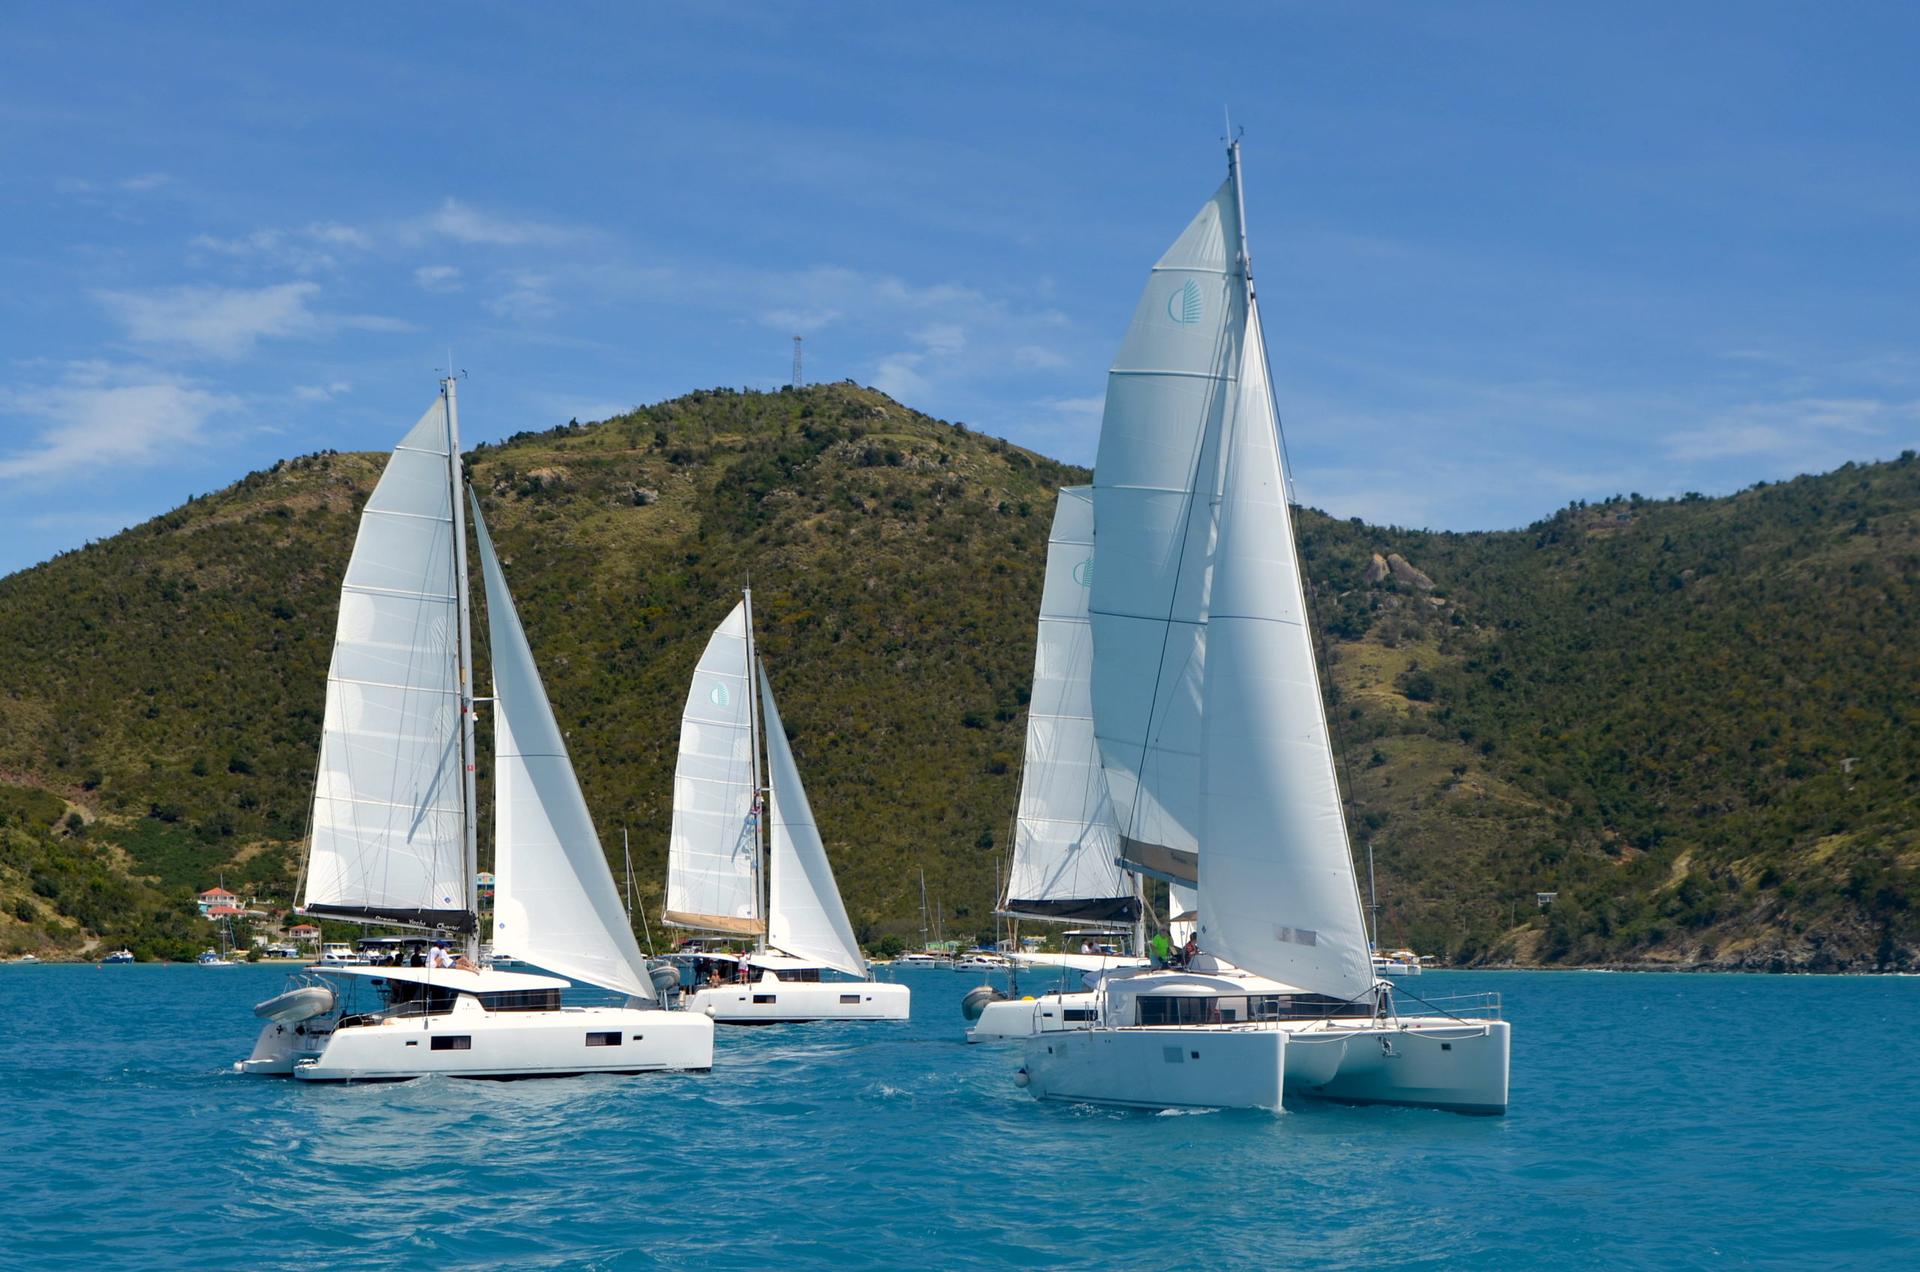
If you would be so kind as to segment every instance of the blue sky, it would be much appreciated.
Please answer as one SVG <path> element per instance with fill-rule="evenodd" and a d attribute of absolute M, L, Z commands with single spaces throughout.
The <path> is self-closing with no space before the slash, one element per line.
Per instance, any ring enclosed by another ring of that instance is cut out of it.
<path fill-rule="evenodd" d="M 472 441 L 607 414 L 703 386 L 784 383 L 794 332 L 807 336 L 809 377 L 873 383 L 919 408 L 1075 461 L 1092 460 L 1105 372 L 1148 267 L 1222 176 L 1222 106 L 1244 127 L 1251 239 L 1299 496 L 1340 515 L 1457 529 L 1519 526 L 1575 498 L 1727 490 L 1920 445 L 1920 76 L 1920 9 L 1888 5 L 870 5 L 14 6 L 0 52 L 0 574 L 140 521 L 289 454 L 388 447 L 430 400 L 449 345 L 464 370 L 463 427 Z"/>

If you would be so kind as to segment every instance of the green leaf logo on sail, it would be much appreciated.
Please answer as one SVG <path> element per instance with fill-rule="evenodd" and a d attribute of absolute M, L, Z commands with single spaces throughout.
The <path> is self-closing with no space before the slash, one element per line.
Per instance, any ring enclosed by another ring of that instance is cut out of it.
<path fill-rule="evenodd" d="M 728 707 L 730 700 L 730 695 L 726 685 L 722 683 L 715 683 L 711 688 L 708 696 L 713 705 L 723 708 Z"/>
<path fill-rule="evenodd" d="M 1072 578 L 1083 587 L 1090 587 L 1093 573 L 1093 560 L 1089 558 L 1074 566 L 1072 570 Z"/>
<path fill-rule="evenodd" d="M 1170 295 L 1167 304 L 1167 314 L 1173 322 L 1183 325 L 1199 324 L 1203 315 L 1203 304 L 1200 288 L 1196 282 L 1189 278 L 1182 287 Z"/>

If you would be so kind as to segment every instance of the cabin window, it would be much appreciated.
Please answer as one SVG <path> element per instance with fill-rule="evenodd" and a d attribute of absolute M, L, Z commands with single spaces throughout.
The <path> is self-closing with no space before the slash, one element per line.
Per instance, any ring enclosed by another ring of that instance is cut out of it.
<path fill-rule="evenodd" d="M 591 1047 L 605 1047 L 620 1046 L 622 1042 L 622 1034 L 618 1031 L 591 1031 L 586 1034 L 586 1046 Z"/>
<path fill-rule="evenodd" d="M 839 998 L 840 1004 L 856 1004 L 860 1002 L 861 996 L 856 992 L 851 994 L 841 994 Z"/>
<path fill-rule="evenodd" d="M 751 997 L 754 1004 L 773 1004 L 777 1002 L 777 995 L 773 994 L 755 994 Z"/>
<path fill-rule="evenodd" d="M 430 1045 L 431 1049 L 435 1051 L 464 1050 L 471 1050 L 471 1036 L 465 1035 L 440 1035 L 432 1038 Z"/>
<path fill-rule="evenodd" d="M 1096 1012 L 1092 1009 L 1066 1009 L 1063 1014 L 1064 1020 L 1068 1022 L 1093 1022 L 1096 1017 Z"/>
<path fill-rule="evenodd" d="M 559 988 L 484 993 L 477 996 L 484 1009 L 494 1012 L 506 1012 L 557 1011 L 561 1009 Z"/>

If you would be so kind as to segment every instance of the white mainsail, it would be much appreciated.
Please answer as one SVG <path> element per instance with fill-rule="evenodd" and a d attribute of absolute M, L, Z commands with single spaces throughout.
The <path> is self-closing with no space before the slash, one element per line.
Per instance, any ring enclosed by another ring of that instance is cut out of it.
<path fill-rule="evenodd" d="M 1231 400 L 1245 318 L 1245 289 L 1237 263 L 1238 211 L 1231 181 L 1220 188 L 1155 266 L 1110 373 L 1093 486 L 1100 563 L 1091 590 L 1093 715 L 1124 860 L 1146 873 L 1192 881 L 1200 818 L 1200 706 L 1205 655 L 1208 578 L 1218 480 L 1220 423 Z"/>
<path fill-rule="evenodd" d="M 685 706 L 675 775 L 665 919 L 675 925 L 740 934 L 761 934 L 765 929 L 758 901 L 758 853 L 757 802 L 746 606 L 739 603 L 712 635 L 693 676 Z"/>
<path fill-rule="evenodd" d="M 1354 1000 L 1369 991 L 1374 981 L 1299 570 L 1257 308 L 1250 305 L 1241 371 L 1226 446 L 1226 471 L 1209 605 L 1202 735 L 1203 846 L 1199 861 L 1199 918 L 1201 946 L 1237 966 L 1313 992 Z"/>
<path fill-rule="evenodd" d="M 1133 889 L 1116 862 L 1118 839 L 1094 730 L 1090 685 L 1093 645 L 1088 614 L 1088 597 L 1094 566 L 1092 490 L 1087 486 L 1060 489 L 1051 532 L 1040 608 L 1021 783 L 1009 873 L 1000 908 L 1006 914 L 1032 918 L 1127 922 L 1138 908 Z"/>
<path fill-rule="evenodd" d="M 638 948 L 476 499 L 471 505 L 487 602 L 494 695 L 495 866 L 494 946 L 541 968 L 650 1002 L 655 998 L 645 959 Z"/>
<path fill-rule="evenodd" d="M 767 936 L 768 944 L 788 954 L 857 976 L 866 976 L 867 968 L 838 890 L 762 664 L 758 669 L 760 698 L 768 760 L 770 840 Z"/>
<path fill-rule="evenodd" d="M 341 593 L 312 809 L 312 834 L 300 909 L 314 913 L 471 930 L 459 653 L 463 627 L 455 515 L 450 402 L 443 396 L 400 441 L 364 509 Z"/>

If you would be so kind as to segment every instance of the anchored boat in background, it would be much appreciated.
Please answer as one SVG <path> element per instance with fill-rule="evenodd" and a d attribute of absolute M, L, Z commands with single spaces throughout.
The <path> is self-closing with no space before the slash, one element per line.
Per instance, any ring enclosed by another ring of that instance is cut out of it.
<path fill-rule="evenodd" d="M 1498 1114 L 1508 1105 L 1509 1030 L 1490 997 L 1404 1015 L 1374 970 L 1326 721 L 1244 228 L 1238 142 L 1230 143 L 1228 178 L 1154 268 L 1110 376 L 1093 486 L 1093 536 L 1100 564 L 1090 587 L 1091 713 L 1123 866 L 1172 884 L 1176 907 L 1188 904 L 1202 952 L 1184 968 L 1104 975 L 1074 1020 L 1041 1021 L 1026 1042 L 1021 1080 L 1037 1097 L 1151 1107 L 1279 1107 L 1284 1094 Z"/>
<path fill-rule="evenodd" d="M 711 1068 L 712 1022 L 662 1009 L 635 941 L 491 542 L 461 472 L 454 380 L 447 379 L 439 399 L 400 442 L 365 507 L 343 586 L 331 664 L 300 913 L 450 934 L 465 947 L 459 966 L 353 966 L 343 947 L 255 1011 L 267 1021 L 242 1072 L 335 1082 L 398 1081 L 432 1074 L 495 1079 Z M 495 943 L 555 976 L 501 972 L 480 967 L 472 668 L 465 516 L 471 500 L 489 617 L 494 717 Z M 561 1001 L 572 980 L 625 996 L 623 1006 L 570 1007 Z M 353 1000 L 370 995 L 378 1001 L 357 1010 Z"/>
<path fill-rule="evenodd" d="M 911 998 L 908 986 L 874 981 L 848 919 L 761 661 L 755 654 L 750 590 L 714 632 L 696 667 L 684 709 L 675 778 L 665 923 L 725 940 L 754 942 L 749 954 L 721 953 L 710 940 L 694 943 L 670 960 L 681 968 L 685 1010 L 728 1024 L 908 1018 Z M 760 763 L 763 723 L 767 781 L 763 787 Z"/>

